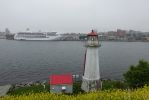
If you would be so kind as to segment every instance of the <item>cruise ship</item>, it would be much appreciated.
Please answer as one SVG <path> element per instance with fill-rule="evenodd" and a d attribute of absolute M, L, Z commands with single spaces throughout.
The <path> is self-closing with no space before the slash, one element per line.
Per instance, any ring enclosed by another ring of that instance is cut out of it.
<path fill-rule="evenodd" d="M 58 32 L 20 32 L 16 34 L 15 33 L 14 39 L 17 40 L 57 40 L 62 36 L 59 34 L 56 33 Z"/>

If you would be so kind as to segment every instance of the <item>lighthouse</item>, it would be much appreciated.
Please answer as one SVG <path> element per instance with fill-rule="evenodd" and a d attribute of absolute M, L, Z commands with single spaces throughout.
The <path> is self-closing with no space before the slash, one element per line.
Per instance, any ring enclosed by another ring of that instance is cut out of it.
<path fill-rule="evenodd" d="M 86 50 L 84 64 L 84 70 L 82 78 L 82 83 L 81 87 L 83 91 L 84 90 L 86 92 L 95 91 L 99 89 L 100 87 L 100 78 L 99 63 L 99 57 L 98 50 L 100 46 L 97 33 L 93 30 L 92 31 L 92 32 L 87 35 L 87 41 L 85 45 L 86 46 Z"/>

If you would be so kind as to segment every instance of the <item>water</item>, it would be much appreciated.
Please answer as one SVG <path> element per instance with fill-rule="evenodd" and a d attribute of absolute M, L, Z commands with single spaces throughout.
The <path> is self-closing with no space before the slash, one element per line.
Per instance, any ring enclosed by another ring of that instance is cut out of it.
<path fill-rule="evenodd" d="M 77 74 L 82 74 L 83 70 L 84 56 L 85 51 L 84 42 L 76 41 L 22 41 L 4 40 L 0 40 L 0 84 L 8 84 L 24 82 L 29 81 L 33 81 L 48 80 L 50 74 L 70 73 Z M 148 61 L 149 61 L 149 43 L 141 42 L 102 42 L 102 46 L 99 48 L 100 66 L 101 77 L 104 78 L 110 79 L 114 79 L 118 80 L 123 78 L 122 75 L 125 71 L 127 71 L 130 65 L 135 64 L 137 63 L 139 59 L 144 59 Z"/>

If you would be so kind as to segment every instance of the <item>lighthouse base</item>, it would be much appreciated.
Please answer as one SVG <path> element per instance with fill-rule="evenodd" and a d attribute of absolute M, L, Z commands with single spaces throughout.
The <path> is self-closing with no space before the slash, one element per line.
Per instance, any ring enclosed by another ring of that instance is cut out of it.
<path fill-rule="evenodd" d="M 101 86 L 101 84 L 100 80 L 89 80 L 83 79 L 82 82 L 81 89 L 85 91 L 86 92 L 90 92 L 100 90 Z"/>

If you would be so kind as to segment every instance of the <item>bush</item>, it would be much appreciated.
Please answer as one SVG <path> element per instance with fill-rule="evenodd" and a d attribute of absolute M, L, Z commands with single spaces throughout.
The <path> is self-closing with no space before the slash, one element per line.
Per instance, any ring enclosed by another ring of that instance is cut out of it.
<path fill-rule="evenodd" d="M 73 94 L 83 93 L 83 89 L 82 91 L 81 86 L 82 82 L 80 81 L 76 82 L 74 82 L 73 85 Z"/>
<path fill-rule="evenodd" d="M 102 90 L 107 90 L 120 89 L 127 89 L 127 86 L 124 82 L 120 81 L 109 80 L 105 80 L 103 81 Z"/>
<path fill-rule="evenodd" d="M 8 93 L 8 95 L 27 95 L 31 93 L 35 93 L 46 92 L 50 92 L 50 87 L 47 83 L 46 85 L 46 86 L 45 90 L 42 85 L 36 85 L 29 87 L 22 87 L 14 90 L 10 90 Z"/>
<path fill-rule="evenodd" d="M 134 65 L 130 66 L 129 70 L 124 74 L 124 78 L 129 87 L 134 88 L 140 87 L 144 86 L 144 85 L 149 83 L 149 63 L 143 60 L 140 60 L 138 64 L 135 66 Z"/>

